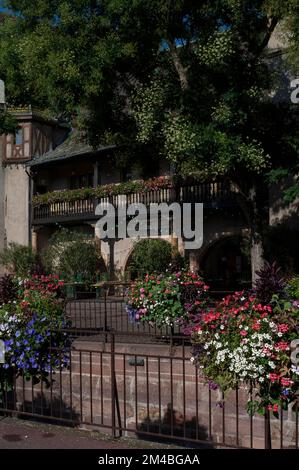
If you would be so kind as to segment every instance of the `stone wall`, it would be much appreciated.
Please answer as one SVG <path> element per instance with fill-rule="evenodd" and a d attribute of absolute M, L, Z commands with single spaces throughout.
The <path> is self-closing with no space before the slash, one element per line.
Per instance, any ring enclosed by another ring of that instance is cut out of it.
<path fill-rule="evenodd" d="M 2 160 L 3 146 L 2 137 L 0 137 L 0 252 L 3 250 L 5 242 L 5 231 L 4 212 L 4 168 L 2 164 Z M 0 263 L 0 276 L 3 272 L 3 268 Z"/>
<path fill-rule="evenodd" d="M 29 178 L 26 172 L 25 165 L 15 165 L 7 165 L 5 168 L 5 192 L 4 196 L 5 210 L 5 223 L 7 243 L 13 242 L 27 246 L 29 243 Z"/>
<path fill-rule="evenodd" d="M 115 345 L 115 359 L 114 363 L 121 424 L 128 436 L 138 437 L 142 431 L 153 433 L 172 434 L 206 441 L 209 437 L 220 445 L 240 446 L 251 447 L 251 430 L 253 448 L 264 448 L 264 418 L 255 415 L 251 420 L 246 411 L 248 391 L 241 387 L 238 394 L 238 415 L 235 390 L 226 397 L 224 409 L 216 405 L 222 398 L 219 391 L 210 391 L 201 378 L 196 376 L 196 371 L 189 359 L 191 352 L 178 346 L 171 348 L 167 345 L 155 344 L 120 344 Z M 38 384 L 32 388 L 30 383 L 18 384 L 19 410 L 26 400 L 26 410 L 30 413 L 48 413 L 55 417 L 70 418 L 83 428 L 111 432 L 112 414 L 112 391 L 111 372 L 113 365 L 110 345 L 100 341 L 96 342 L 77 340 L 71 356 L 71 371 L 62 371 L 53 375 L 54 383 L 52 389 Z M 271 419 L 273 448 L 280 448 L 280 430 L 282 425 L 285 447 L 294 447 L 296 437 L 294 412 L 290 410 L 283 413 L 283 420 Z M 116 425 L 119 417 L 116 412 Z M 239 439 L 237 443 L 237 426 Z"/>

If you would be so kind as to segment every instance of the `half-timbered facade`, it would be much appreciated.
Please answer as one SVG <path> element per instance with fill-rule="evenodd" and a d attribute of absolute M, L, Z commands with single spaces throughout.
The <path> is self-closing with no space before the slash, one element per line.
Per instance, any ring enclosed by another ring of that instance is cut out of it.
<path fill-rule="evenodd" d="M 26 165 L 31 159 L 53 149 L 65 139 L 67 129 L 58 125 L 56 121 L 47 119 L 40 113 L 30 107 L 24 108 L 11 109 L 12 114 L 16 117 L 18 123 L 18 127 L 15 134 L 3 135 L 0 138 L 0 157 L 1 161 L 0 182 L 0 248 L 7 246 L 10 242 L 14 242 L 24 245 L 28 245 L 31 241 L 30 218 L 30 194 L 31 188 L 29 174 Z"/>

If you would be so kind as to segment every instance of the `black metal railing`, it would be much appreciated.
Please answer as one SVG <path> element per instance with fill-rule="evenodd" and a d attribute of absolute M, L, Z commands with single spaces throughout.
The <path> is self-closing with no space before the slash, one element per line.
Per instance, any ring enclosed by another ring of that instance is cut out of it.
<path fill-rule="evenodd" d="M 58 366 L 50 371 L 47 384 L 28 381 L 21 376 L 14 375 L 13 387 L 2 387 L 0 397 L 0 413 L 9 416 L 26 417 L 75 426 L 79 425 L 112 433 L 115 438 L 122 435 L 196 443 L 208 447 L 266 448 L 271 442 L 273 448 L 298 448 L 298 404 L 288 411 L 280 411 L 281 415 L 280 420 L 248 415 L 245 408 L 248 398 L 253 398 L 256 392 L 254 388 L 246 389 L 242 384 L 225 397 L 217 390 L 210 390 L 199 372 L 190 361 L 191 353 L 188 339 L 173 347 L 164 345 L 121 343 L 116 332 L 98 332 L 98 341 L 89 341 L 89 336 L 94 334 L 94 330 L 84 329 L 77 328 L 64 330 L 72 339 L 72 344 L 68 354 L 68 366 Z M 58 359 L 67 352 L 51 347 L 49 352 Z"/>
<path fill-rule="evenodd" d="M 136 341 L 141 339 L 148 342 L 157 341 L 163 338 L 171 338 L 172 335 L 179 335 L 183 333 L 180 324 L 169 325 L 165 325 L 159 328 L 155 324 L 151 324 L 147 322 L 137 322 L 131 321 L 127 312 L 125 298 L 121 296 L 108 296 L 106 290 L 100 298 L 91 298 L 91 293 L 87 299 L 78 299 L 68 300 L 66 307 L 66 316 L 73 330 L 87 330 L 96 332 L 100 331 L 107 332 L 115 332 L 119 335 L 136 334 Z M 80 293 L 76 294 L 80 297 Z"/>
<path fill-rule="evenodd" d="M 171 188 L 163 188 L 142 192 L 138 192 L 120 195 L 112 195 L 108 197 L 79 199 L 70 201 L 49 202 L 32 208 L 32 224 L 45 223 L 56 221 L 83 219 L 96 219 L 95 212 L 98 204 L 112 203 L 114 207 L 125 206 L 135 203 L 142 203 L 148 206 L 152 203 L 166 203 L 177 202 L 181 203 L 188 202 L 202 202 L 208 206 L 227 205 L 235 204 L 233 193 L 231 192 L 230 185 L 226 182 L 219 182 L 188 184 L 184 184 Z"/>

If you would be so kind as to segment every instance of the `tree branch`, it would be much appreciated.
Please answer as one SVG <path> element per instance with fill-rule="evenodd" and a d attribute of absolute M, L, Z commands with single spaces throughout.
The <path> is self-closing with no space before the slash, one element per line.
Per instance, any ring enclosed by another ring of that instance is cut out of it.
<path fill-rule="evenodd" d="M 171 56 L 173 60 L 174 65 L 179 77 L 180 82 L 182 91 L 184 92 L 188 90 L 189 88 L 188 76 L 187 75 L 188 67 L 184 67 L 181 61 L 181 60 L 178 49 L 175 44 L 171 41 L 167 41 L 167 43 L 169 47 Z"/>
<path fill-rule="evenodd" d="M 279 18 L 277 17 L 273 17 L 270 21 L 270 23 L 266 34 L 263 40 L 258 49 L 257 55 L 259 56 L 267 46 L 276 27 L 279 21 Z"/>

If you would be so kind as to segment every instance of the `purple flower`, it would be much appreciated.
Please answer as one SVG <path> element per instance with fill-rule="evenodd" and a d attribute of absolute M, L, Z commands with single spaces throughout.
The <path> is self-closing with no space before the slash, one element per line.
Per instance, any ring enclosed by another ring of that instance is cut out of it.
<path fill-rule="evenodd" d="M 212 390 L 217 390 L 219 388 L 218 384 L 211 380 L 209 380 L 208 383 L 209 389 Z"/>
<path fill-rule="evenodd" d="M 222 409 L 224 408 L 224 402 L 222 401 L 218 401 L 216 404 L 216 406 Z"/>

